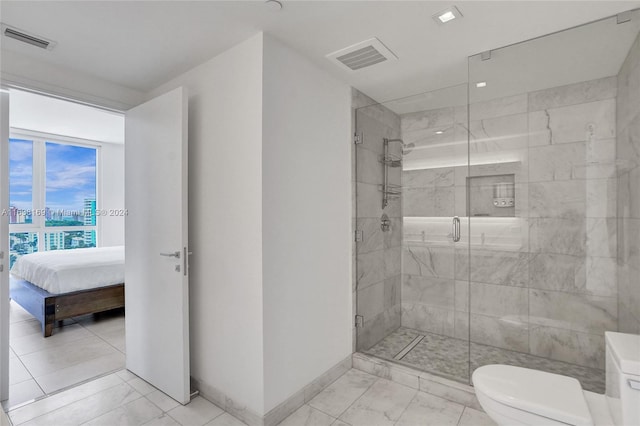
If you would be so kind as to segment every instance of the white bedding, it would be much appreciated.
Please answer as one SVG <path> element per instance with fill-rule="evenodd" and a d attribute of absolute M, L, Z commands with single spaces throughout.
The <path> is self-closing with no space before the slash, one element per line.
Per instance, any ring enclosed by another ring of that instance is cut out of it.
<path fill-rule="evenodd" d="M 117 284 L 124 283 L 124 245 L 115 247 L 91 248 L 39 252 L 26 255 L 18 259 L 11 269 L 11 273 L 14 277 L 25 280 L 53 294 L 58 294 L 90 289 Z"/>

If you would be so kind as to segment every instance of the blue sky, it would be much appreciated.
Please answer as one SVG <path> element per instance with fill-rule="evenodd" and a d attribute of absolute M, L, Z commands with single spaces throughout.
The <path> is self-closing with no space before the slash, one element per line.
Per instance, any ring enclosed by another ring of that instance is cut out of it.
<path fill-rule="evenodd" d="M 73 210 L 82 211 L 84 198 L 96 198 L 96 149 L 46 142 L 46 206 L 54 210 Z M 23 140 L 11 139 L 9 152 L 10 182 L 10 204 L 20 208 L 27 209 L 33 208 L 32 203 L 33 149 L 32 142 Z"/>

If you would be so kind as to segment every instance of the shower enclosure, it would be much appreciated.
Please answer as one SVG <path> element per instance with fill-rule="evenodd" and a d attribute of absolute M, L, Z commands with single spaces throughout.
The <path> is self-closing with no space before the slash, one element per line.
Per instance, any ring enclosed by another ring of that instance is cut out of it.
<path fill-rule="evenodd" d="M 604 391 L 604 331 L 640 332 L 640 124 L 640 13 L 633 11 L 547 36 L 469 57 L 468 83 L 379 104 L 362 94 L 356 95 L 355 125 L 358 143 L 355 148 L 356 273 L 357 351 L 467 383 L 474 368 L 491 363 L 518 365 L 577 377 L 586 390 Z"/>

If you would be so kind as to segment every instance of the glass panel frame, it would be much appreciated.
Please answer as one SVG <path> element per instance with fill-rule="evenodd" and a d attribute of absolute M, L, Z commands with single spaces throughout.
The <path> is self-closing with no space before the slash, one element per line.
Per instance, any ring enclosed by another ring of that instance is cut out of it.
<path fill-rule="evenodd" d="M 470 257 L 472 268 L 470 279 L 470 358 L 472 371 L 481 365 L 498 363 L 516 365 L 576 377 L 585 390 L 601 393 L 605 391 L 605 331 L 618 331 L 620 306 L 618 268 L 621 231 L 618 207 L 621 201 L 618 190 L 621 159 L 617 155 L 620 145 L 617 115 L 623 90 L 618 87 L 620 70 L 634 46 L 640 56 L 640 11 L 635 11 L 630 22 L 619 24 L 615 16 L 491 51 L 490 60 L 477 55 L 468 58 L 470 90 L 470 170 L 472 176 L 484 179 L 486 203 L 476 199 L 471 211 L 484 213 L 470 218 Z M 498 214 L 509 208 L 508 202 L 513 202 L 514 215 Z M 504 183 L 510 178 L 513 190 L 506 192 Z"/>
<path fill-rule="evenodd" d="M 355 132 L 363 142 L 354 146 L 355 227 L 362 240 L 355 243 L 354 254 L 356 312 L 361 323 L 356 329 L 356 350 L 367 354 L 461 382 L 470 383 L 469 351 L 468 274 L 468 227 L 465 179 L 468 174 L 468 144 L 467 83 L 379 104 L 362 95 L 357 98 L 366 105 L 356 105 L 354 113 Z M 384 200 L 385 181 L 390 196 L 386 206 Z M 455 229 L 459 231 L 459 241 L 454 242 Z M 430 202 L 429 197 L 437 197 L 437 202 Z M 454 218 L 458 220 L 458 227 L 454 228 Z"/>

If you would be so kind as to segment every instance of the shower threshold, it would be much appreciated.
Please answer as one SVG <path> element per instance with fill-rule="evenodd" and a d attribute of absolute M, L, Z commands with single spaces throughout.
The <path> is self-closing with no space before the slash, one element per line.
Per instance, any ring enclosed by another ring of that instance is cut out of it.
<path fill-rule="evenodd" d="M 476 343 L 469 343 L 465 340 L 401 327 L 369 349 L 362 351 L 366 354 L 465 383 L 470 383 L 470 373 L 480 366 L 490 364 L 504 364 L 530 368 L 573 377 L 580 381 L 583 389 L 598 393 L 604 393 L 605 387 L 605 374 L 604 370 L 586 367 L 524 353 Z M 469 355 L 472 360 L 469 364 Z"/>

